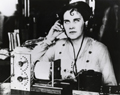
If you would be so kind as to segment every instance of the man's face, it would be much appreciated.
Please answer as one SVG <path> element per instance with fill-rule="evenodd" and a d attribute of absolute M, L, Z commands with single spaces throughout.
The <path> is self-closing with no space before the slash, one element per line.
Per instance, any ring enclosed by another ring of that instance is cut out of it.
<path fill-rule="evenodd" d="M 72 39 L 76 39 L 83 35 L 84 20 L 82 16 L 79 12 L 75 11 L 70 12 L 72 11 L 70 10 L 69 10 L 65 12 L 63 16 L 63 25 L 65 30 L 68 37 Z"/>

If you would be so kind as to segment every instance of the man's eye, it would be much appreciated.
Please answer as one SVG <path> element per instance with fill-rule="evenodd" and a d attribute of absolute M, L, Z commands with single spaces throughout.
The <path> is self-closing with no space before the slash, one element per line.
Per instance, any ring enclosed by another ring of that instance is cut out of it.
<path fill-rule="evenodd" d="M 69 21 L 64 21 L 65 24 L 69 24 Z"/>
<path fill-rule="evenodd" d="M 74 22 L 80 22 L 80 19 L 75 19 Z"/>

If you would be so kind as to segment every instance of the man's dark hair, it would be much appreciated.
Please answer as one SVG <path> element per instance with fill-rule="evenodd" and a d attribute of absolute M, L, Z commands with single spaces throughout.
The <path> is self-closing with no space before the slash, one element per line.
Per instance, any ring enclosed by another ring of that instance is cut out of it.
<path fill-rule="evenodd" d="M 63 17 L 64 13 L 68 10 L 71 10 L 70 14 L 72 15 L 72 12 L 75 11 L 79 12 L 82 16 L 84 20 L 85 21 L 89 20 L 89 19 L 92 14 L 92 10 L 87 3 L 83 2 L 74 2 L 76 3 L 67 4 L 62 7 L 58 14 L 59 16 L 60 21 L 61 19 L 61 23 L 63 23 Z"/>

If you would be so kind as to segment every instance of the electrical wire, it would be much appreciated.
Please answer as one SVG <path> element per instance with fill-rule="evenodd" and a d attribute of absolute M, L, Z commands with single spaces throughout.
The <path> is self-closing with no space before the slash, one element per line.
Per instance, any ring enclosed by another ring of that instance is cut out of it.
<path fill-rule="evenodd" d="M 77 71 L 77 67 L 76 63 L 78 58 L 78 56 L 81 50 L 83 44 L 84 38 L 84 33 L 83 36 L 82 41 L 80 45 L 80 48 L 79 48 L 76 58 L 75 56 L 76 52 L 75 54 L 75 49 L 73 44 L 71 40 L 66 33 L 65 31 L 65 33 L 66 35 L 73 48 L 74 58 L 74 60 L 73 71 L 76 77 Z M 75 66 L 75 71 L 74 69 Z"/>
<path fill-rule="evenodd" d="M 14 76 L 14 68 L 13 70 L 13 74 L 11 75 L 3 81 L 0 85 L 0 86 L 10 79 L 10 78 Z M 9 54 L 9 57 L 13 57 L 14 59 L 14 56 Z M 14 62 L 13 63 L 14 65 Z"/>
<path fill-rule="evenodd" d="M 14 74 L 11 75 L 3 81 L 0 85 L 4 84 L 4 83 L 10 79 L 10 78 L 14 76 Z"/>
<path fill-rule="evenodd" d="M 77 65 L 76 64 L 80 52 L 80 53 L 81 49 L 82 48 L 83 42 L 84 41 L 84 35 L 83 35 L 82 41 L 79 48 L 76 58 L 74 58 L 74 65 L 73 65 L 73 70 L 75 65 L 76 70 L 76 74 L 75 75 L 77 74 Z M 75 50 L 74 50 L 75 51 Z M 75 52 L 74 52 L 75 53 Z"/>

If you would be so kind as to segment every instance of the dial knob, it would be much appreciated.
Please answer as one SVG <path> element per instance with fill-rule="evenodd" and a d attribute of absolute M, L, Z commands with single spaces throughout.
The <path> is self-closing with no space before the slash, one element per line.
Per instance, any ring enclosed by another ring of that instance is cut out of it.
<path fill-rule="evenodd" d="M 18 62 L 20 67 L 21 67 L 27 62 L 25 61 L 20 61 Z"/>
<path fill-rule="evenodd" d="M 26 77 L 19 76 L 17 79 L 20 83 L 21 82 L 26 79 L 28 78 Z"/>
<path fill-rule="evenodd" d="M 23 71 L 27 69 L 29 65 L 29 63 L 27 59 L 27 57 L 23 56 L 22 56 L 17 60 L 17 64 L 15 65 L 19 66 L 17 67 Z"/>

